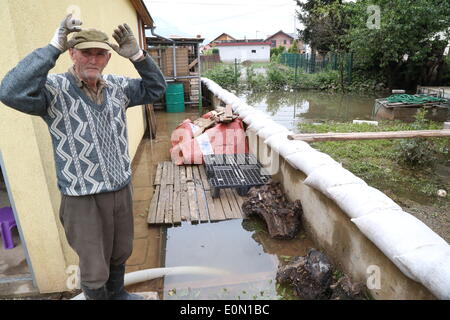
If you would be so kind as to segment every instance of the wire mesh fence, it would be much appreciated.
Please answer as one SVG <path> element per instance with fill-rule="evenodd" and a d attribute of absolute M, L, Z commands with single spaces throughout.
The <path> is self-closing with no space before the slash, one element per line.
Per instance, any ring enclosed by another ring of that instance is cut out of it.
<path fill-rule="evenodd" d="M 297 70 L 301 70 L 306 73 L 314 73 L 332 70 L 339 70 L 342 64 L 348 81 L 351 82 L 353 65 L 353 53 L 336 53 L 330 52 L 325 55 L 308 54 L 282 53 L 280 57 L 280 63 L 293 68 Z"/>

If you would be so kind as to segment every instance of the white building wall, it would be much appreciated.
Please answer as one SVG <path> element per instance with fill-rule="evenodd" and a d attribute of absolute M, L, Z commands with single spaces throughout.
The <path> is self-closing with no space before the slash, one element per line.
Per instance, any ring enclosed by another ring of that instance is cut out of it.
<path fill-rule="evenodd" d="M 245 45 L 243 46 L 216 46 L 219 50 L 220 57 L 222 62 L 234 62 L 237 57 L 241 62 L 247 60 L 254 62 L 270 62 L 270 45 Z"/>

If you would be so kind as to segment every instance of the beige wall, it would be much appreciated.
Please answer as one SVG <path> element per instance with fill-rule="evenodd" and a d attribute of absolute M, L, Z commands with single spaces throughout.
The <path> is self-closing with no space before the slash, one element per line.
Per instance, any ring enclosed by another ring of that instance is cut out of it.
<path fill-rule="evenodd" d="M 60 196 L 57 186 L 51 142 L 47 126 L 40 118 L 27 115 L 6 107 L 0 103 L 0 150 L 3 156 L 6 171 L 10 184 L 12 197 L 19 220 L 34 273 L 36 282 L 41 292 L 53 292 L 66 290 L 66 266 L 77 263 L 77 257 L 67 243 L 58 216 Z M 35 49 L 47 45 L 66 13 L 68 7 L 74 4 L 79 7 L 84 28 L 95 28 L 100 29 L 111 35 L 115 27 L 126 21 L 138 36 L 137 16 L 130 0 L 120 0 L 110 1 L 96 0 L 67 1 L 63 0 L 0 0 L 0 19 L 2 23 L 0 61 L 0 79 L 23 58 Z M 128 120 L 130 155 L 133 159 L 145 129 L 144 112 L 142 107 L 135 107 L 128 110 L 127 114 Z M 131 63 L 114 53 L 105 72 L 135 77 L 139 76 Z M 59 59 L 51 73 L 65 72 L 72 63 L 66 52 Z"/>

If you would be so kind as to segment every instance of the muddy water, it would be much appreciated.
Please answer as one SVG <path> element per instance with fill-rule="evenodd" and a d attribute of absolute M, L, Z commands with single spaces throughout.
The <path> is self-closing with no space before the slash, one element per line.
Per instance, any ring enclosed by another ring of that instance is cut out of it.
<path fill-rule="evenodd" d="M 329 120 L 340 121 L 350 121 L 355 119 L 366 120 L 372 120 L 372 112 L 374 103 L 374 99 L 381 97 L 373 95 L 340 94 L 338 93 L 334 94 L 308 90 L 310 91 L 279 91 L 248 94 L 250 93 L 239 94 L 238 96 L 248 104 L 270 115 L 273 120 L 283 125 L 294 132 L 298 132 L 298 123 L 306 122 L 311 123 Z"/>
<path fill-rule="evenodd" d="M 135 235 L 133 255 L 128 261 L 127 272 L 156 267 L 195 266 L 204 266 L 224 270 L 221 275 L 188 275 L 166 276 L 163 281 L 148 281 L 128 287 L 131 292 L 158 291 L 162 299 L 290 299 L 293 295 L 289 288 L 277 285 L 275 277 L 278 266 L 287 262 L 290 257 L 304 255 L 313 245 L 301 231 L 295 239 L 287 241 L 270 239 L 263 222 L 255 218 L 247 220 L 237 219 L 212 223 L 203 223 L 195 225 L 188 223 L 175 227 L 166 227 L 148 226 L 146 219 L 153 189 L 150 182 L 154 179 L 154 170 L 158 162 L 170 160 L 170 135 L 179 123 L 188 118 L 194 121 L 199 115 L 194 109 L 181 113 L 156 112 L 157 127 L 156 140 L 145 139 L 141 144 L 134 160 L 133 173 L 135 219 Z"/>
<path fill-rule="evenodd" d="M 216 223 L 207 223 L 196 225 L 185 223 L 180 227 L 167 228 L 165 267 L 186 266 L 204 266 L 222 270 L 224 274 L 214 275 L 188 275 L 166 276 L 164 282 L 164 299 L 286 299 L 295 298 L 290 288 L 278 285 L 275 280 L 276 272 L 279 265 L 287 263 L 291 257 L 306 254 L 307 249 L 314 245 L 309 241 L 301 231 L 293 240 L 275 240 L 270 238 L 262 221 L 258 219 L 243 220 L 235 219 Z"/>

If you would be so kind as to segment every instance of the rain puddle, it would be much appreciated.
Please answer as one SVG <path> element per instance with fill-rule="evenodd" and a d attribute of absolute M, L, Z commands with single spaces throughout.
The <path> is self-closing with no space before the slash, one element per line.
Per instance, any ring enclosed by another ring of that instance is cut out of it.
<path fill-rule="evenodd" d="M 164 299 L 170 300 L 179 299 L 208 299 L 219 300 L 228 299 L 232 300 L 249 299 L 297 299 L 289 287 L 278 285 L 275 279 L 278 267 L 287 263 L 293 256 L 304 256 L 313 245 L 302 230 L 291 240 L 277 240 L 270 238 L 264 222 L 256 217 L 246 220 L 236 219 L 214 223 L 206 223 L 194 225 L 185 222 L 179 227 L 168 228 L 165 255 L 165 267 L 188 266 L 203 266 L 223 270 L 223 274 L 216 275 L 176 275 L 166 276 L 164 282 Z"/>

